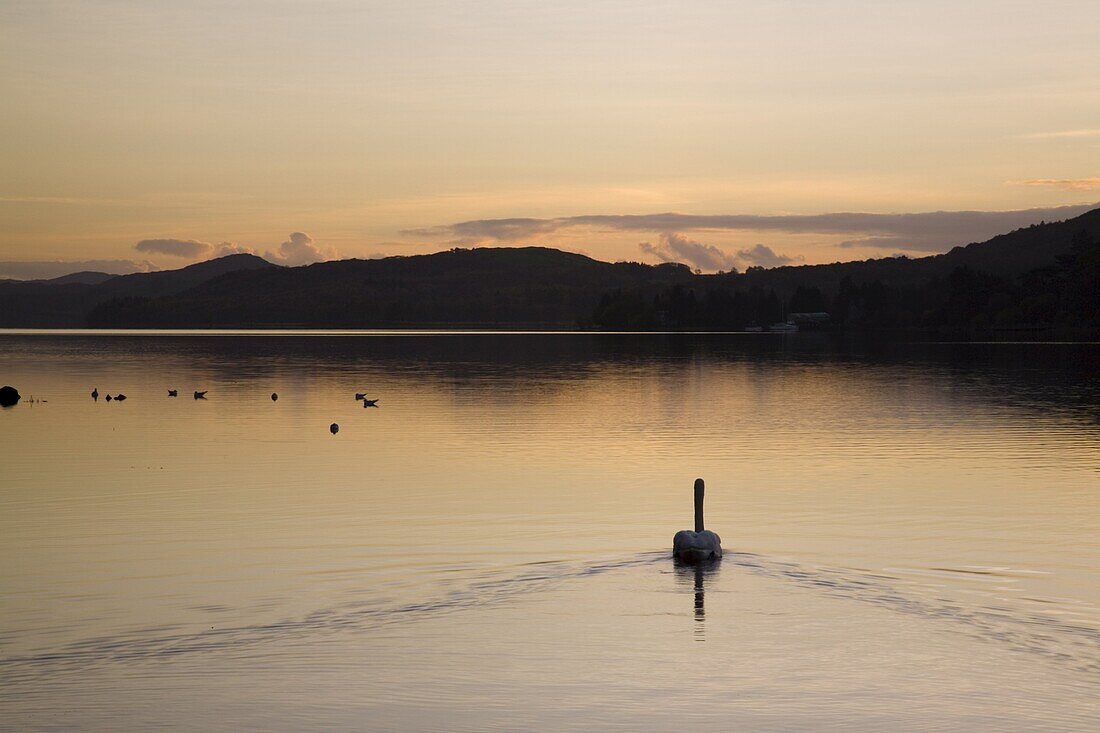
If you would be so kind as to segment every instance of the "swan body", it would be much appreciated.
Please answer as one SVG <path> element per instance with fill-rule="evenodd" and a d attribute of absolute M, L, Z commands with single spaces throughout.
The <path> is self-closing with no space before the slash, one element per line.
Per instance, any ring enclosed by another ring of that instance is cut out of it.
<path fill-rule="evenodd" d="M 721 538 L 714 532 L 706 530 L 699 532 L 681 530 L 674 535 L 673 546 L 674 557 L 682 562 L 690 564 L 697 564 L 722 557 Z"/>
<path fill-rule="evenodd" d="M 695 517 L 695 530 L 682 530 L 676 533 L 673 540 L 673 555 L 676 560 L 690 564 L 696 564 L 722 558 L 721 538 L 713 531 L 705 530 L 703 522 L 704 483 L 702 479 L 696 479 L 694 487 Z"/>

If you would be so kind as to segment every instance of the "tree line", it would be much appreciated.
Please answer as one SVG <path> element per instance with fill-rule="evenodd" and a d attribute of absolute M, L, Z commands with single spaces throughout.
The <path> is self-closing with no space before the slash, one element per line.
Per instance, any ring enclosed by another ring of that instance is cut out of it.
<path fill-rule="evenodd" d="M 833 325 L 857 327 L 935 329 L 1003 329 L 1065 327 L 1095 330 L 1100 328 L 1100 244 L 1087 230 L 1075 234 L 1069 251 L 1050 266 L 1034 269 L 1016 277 L 1002 277 L 964 266 L 954 268 L 948 275 L 919 282 L 898 283 L 877 279 L 859 282 L 846 275 L 835 290 L 827 293 L 817 286 L 799 286 L 789 293 L 751 283 L 746 275 L 730 274 L 707 278 L 705 282 L 652 287 L 618 288 L 602 295 L 590 318 L 594 327 L 612 330 L 682 329 L 689 330 L 738 330 L 748 326 L 765 326 L 784 319 L 792 313 L 827 312 Z"/>

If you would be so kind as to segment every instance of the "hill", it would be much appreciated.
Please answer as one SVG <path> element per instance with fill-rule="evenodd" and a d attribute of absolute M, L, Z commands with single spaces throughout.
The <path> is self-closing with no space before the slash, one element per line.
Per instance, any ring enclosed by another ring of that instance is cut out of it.
<path fill-rule="evenodd" d="M 528 247 L 456 250 L 420 256 L 326 262 L 303 267 L 232 273 L 170 298 L 116 300 L 105 303 L 88 316 L 94 326 L 182 326 L 379 327 L 459 326 L 576 327 L 579 318 L 591 312 L 602 293 L 611 288 L 657 286 L 691 282 L 695 276 L 683 265 L 614 264 L 548 248 Z"/>
<path fill-rule="evenodd" d="M 81 284 L 96 285 L 118 276 L 112 274 L 95 271 L 81 271 L 54 278 L 35 280 L 31 282 L 47 285 Z"/>
<path fill-rule="evenodd" d="M 615 298 L 606 297 L 592 320 L 604 328 L 648 328 L 664 326 L 719 330 L 752 324 L 767 325 L 793 312 L 828 312 L 834 324 L 865 327 L 937 329 L 1029 329 L 1053 327 L 1100 330 L 1100 270 L 1100 208 L 1066 221 L 1032 226 L 940 254 L 917 259 L 887 258 L 844 263 L 778 268 L 718 276 L 685 293 L 674 288 L 642 293 L 621 293 Z"/>
<path fill-rule="evenodd" d="M 1100 290 L 1090 260 L 1100 238 L 1099 208 L 1069 221 L 1033 226 L 923 259 L 891 258 L 698 276 L 681 264 L 606 263 L 578 254 L 538 247 L 459 249 L 428 255 L 367 260 L 343 260 L 292 268 L 278 267 L 252 255 L 235 255 L 177 270 L 113 277 L 98 283 L 0 283 L 0 325 L 72 327 L 371 327 L 654 328 L 738 329 L 752 322 L 765 325 L 796 311 L 830 312 L 834 323 L 878 327 L 1034 326 L 1055 323 L 1091 323 L 1087 293 Z"/>
<path fill-rule="evenodd" d="M 238 254 L 196 264 L 176 270 L 113 276 L 102 273 L 77 273 L 45 281 L 0 281 L 0 327 L 46 327 L 63 328 L 88 326 L 88 314 L 103 302 L 130 297 L 160 297 L 178 293 L 234 271 L 263 269 L 276 267 L 262 258 L 246 254 Z"/>

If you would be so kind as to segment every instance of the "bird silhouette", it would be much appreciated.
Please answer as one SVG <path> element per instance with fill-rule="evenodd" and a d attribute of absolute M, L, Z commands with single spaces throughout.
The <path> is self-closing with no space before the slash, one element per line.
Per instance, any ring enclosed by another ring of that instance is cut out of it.
<path fill-rule="evenodd" d="M 377 407 L 378 399 L 369 399 L 363 398 L 363 404 L 364 408 L 371 407 Z"/>
<path fill-rule="evenodd" d="M 278 394 L 273 392 L 271 395 L 271 400 L 273 401 L 277 401 L 278 399 Z"/>
<path fill-rule="evenodd" d="M 339 425 L 336 423 L 332 423 L 330 426 L 330 431 L 332 435 L 336 435 L 339 431 Z"/>
<path fill-rule="evenodd" d="M 205 399 L 205 395 L 207 394 L 208 390 L 206 391 L 194 391 L 194 399 L 198 400 L 201 399 Z"/>
<path fill-rule="evenodd" d="M 361 400 L 365 399 L 365 394 L 363 393 L 355 393 L 355 399 L 357 400 Z"/>
<path fill-rule="evenodd" d="M 94 401 L 98 401 L 99 394 L 97 388 L 93 388 L 93 390 L 91 393 L 91 397 L 92 397 Z"/>
<path fill-rule="evenodd" d="M 120 393 L 115 396 L 115 401 L 122 401 L 127 399 L 126 395 Z"/>
<path fill-rule="evenodd" d="M 673 544 L 673 552 L 674 558 L 681 562 L 692 564 L 722 558 L 721 538 L 715 533 L 704 529 L 703 515 L 704 483 L 701 478 L 695 480 L 694 489 L 695 531 L 681 530 L 675 534 Z"/>
<path fill-rule="evenodd" d="M 106 401 L 112 401 L 112 396 L 108 393 L 106 396 Z"/>
<path fill-rule="evenodd" d="M 170 389 L 169 391 L 168 389 L 168 396 L 171 397 L 177 397 L 178 395 L 178 390 L 174 390 Z"/>

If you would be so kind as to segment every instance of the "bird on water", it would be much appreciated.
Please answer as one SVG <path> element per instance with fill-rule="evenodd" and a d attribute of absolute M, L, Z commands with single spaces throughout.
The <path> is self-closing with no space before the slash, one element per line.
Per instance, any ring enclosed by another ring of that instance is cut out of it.
<path fill-rule="evenodd" d="M 127 399 L 126 395 L 120 393 L 115 396 L 115 401 L 122 401 L 126 399 Z"/>
<path fill-rule="evenodd" d="M 271 400 L 273 401 L 277 401 L 278 399 L 278 394 L 273 392 L 271 395 Z"/>
<path fill-rule="evenodd" d="M 364 400 L 365 398 L 365 393 L 355 393 L 355 398 L 357 401 L 360 400 Z"/>
<path fill-rule="evenodd" d="M 336 423 L 332 423 L 330 426 L 330 432 L 334 435 L 336 435 L 339 431 L 339 425 Z"/>
<path fill-rule="evenodd" d="M 695 531 L 683 530 L 676 533 L 673 542 L 673 557 L 679 561 L 690 564 L 695 564 L 721 558 L 722 552 L 720 537 L 715 533 L 704 528 L 703 513 L 704 491 L 704 482 L 701 478 L 695 480 L 694 489 Z"/>
<path fill-rule="evenodd" d="M 113 399 L 111 395 L 108 393 L 106 396 L 106 401 L 110 402 Z"/>
<path fill-rule="evenodd" d="M 205 395 L 207 394 L 208 390 L 206 391 L 194 391 L 194 399 L 198 400 L 201 399 L 205 399 Z"/>
<path fill-rule="evenodd" d="M 98 401 L 99 394 L 97 388 L 93 388 L 93 390 L 91 393 L 91 397 L 92 397 L 94 401 Z"/>
<path fill-rule="evenodd" d="M 169 390 L 168 391 L 168 396 L 171 397 L 177 397 L 178 395 L 178 390 L 171 389 Z"/>
<path fill-rule="evenodd" d="M 377 407 L 378 399 L 371 399 L 363 398 L 363 405 L 365 408 L 370 407 Z"/>

